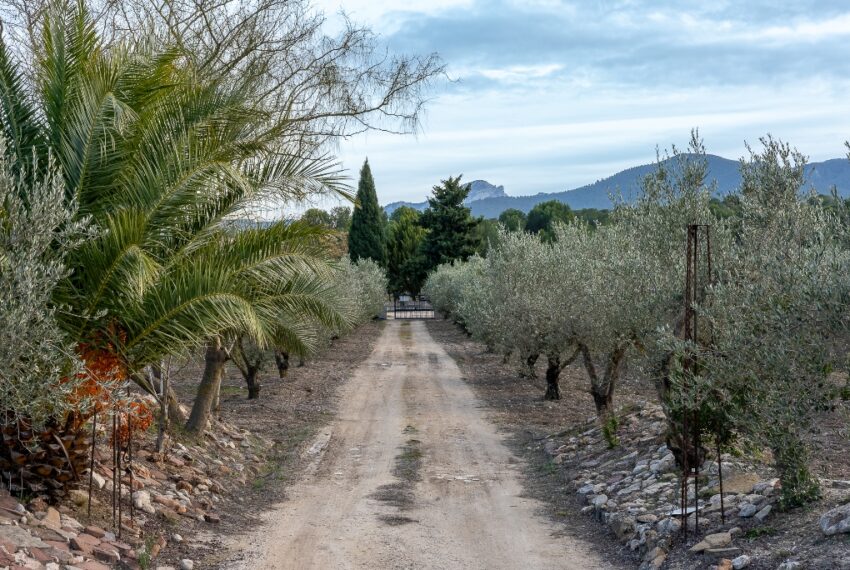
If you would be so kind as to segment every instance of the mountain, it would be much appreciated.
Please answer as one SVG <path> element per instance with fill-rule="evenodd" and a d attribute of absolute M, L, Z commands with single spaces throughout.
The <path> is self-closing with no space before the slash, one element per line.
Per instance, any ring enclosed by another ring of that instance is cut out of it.
<path fill-rule="evenodd" d="M 552 193 L 540 193 L 528 196 L 506 196 L 503 186 L 494 186 L 484 181 L 473 181 L 473 187 L 482 189 L 472 200 L 473 192 L 467 202 L 474 216 L 482 216 L 486 218 L 497 218 L 505 209 L 514 208 L 527 212 L 538 203 L 551 200 L 564 202 L 574 209 L 594 208 L 599 209 L 609 209 L 613 205 L 608 194 L 619 193 L 628 201 L 633 200 L 640 192 L 640 181 L 655 168 L 655 164 L 646 164 L 627 169 L 608 177 L 575 189 Z M 850 162 L 846 159 L 832 159 L 821 162 L 810 163 L 806 168 L 807 191 L 810 187 L 820 194 L 829 194 L 834 185 L 842 197 L 850 198 Z M 715 194 L 719 197 L 735 192 L 740 186 L 739 162 L 714 155 L 707 155 L 709 181 L 714 180 L 717 185 Z M 423 211 L 427 207 L 427 203 L 394 202 L 385 206 L 388 214 L 403 204 Z"/>
<path fill-rule="evenodd" d="M 469 205 L 474 202 L 481 200 L 504 198 L 510 198 L 505 192 L 504 186 L 495 186 L 484 180 L 474 180 L 468 184 L 470 191 L 468 197 L 464 200 L 464 204 Z M 427 201 L 415 203 L 411 202 L 400 201 L 390 203 L 384 206 L 387 215 L 391 215 L 393 211 L 400 207 L 405 206 L 413 208 L 421 211 L 427 208 L 428 204 Z"/>

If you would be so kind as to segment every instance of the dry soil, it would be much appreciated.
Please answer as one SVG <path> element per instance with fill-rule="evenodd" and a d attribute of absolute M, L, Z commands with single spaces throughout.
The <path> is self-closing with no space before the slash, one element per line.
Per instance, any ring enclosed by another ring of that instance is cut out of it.
<path fill-rule="evenodd" d="M 338 414 L 305 452 L 309 460 L 306 475 L 286 491 L 288 498 L 264 514 L 264 523 L 247 536 L 232 538 L 229 545 L 235 555 L 227 568 L 278 569 L 382 568 L 525 569 L 545 568 L 588 569 L 609 567 L 591 553 L 590 545 L 565 535 L 560 525 L 540 516 L 540 502 L 524 496 L 520 483 L 522 464 L 506 446 L 495 427 L 485 419 L 481 405 L 455 363 L 433 339 L 422 321 L 388 321 L 373 351 L 342 388 Z"/>

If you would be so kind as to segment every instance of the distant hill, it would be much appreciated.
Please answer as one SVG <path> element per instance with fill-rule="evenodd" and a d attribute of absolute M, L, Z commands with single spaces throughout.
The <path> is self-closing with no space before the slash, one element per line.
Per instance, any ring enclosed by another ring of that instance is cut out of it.
<path fill-rule="evenodd" d="M 469 183 L 470 191 L 466 200 L 464 200 L 464 204 L 469 205 L 474 202 L 482 200 L 492 199 L 509 198 L 505 192 L 504 186 L 495 186 L 486 181 L 480 180 L 475 180 Z M 407 206 L 421 211 L 428 207 L 427 201 L 414 203 L 410 202 L 400 201 L 388 204 L 383 208 L 389 216 L 395 209 L 403 206 Z"/>
<path fill-rule="evenodd" d="M 514 208 L 527 212 L 538 203 L 550 200 L 558 200 L 567 204 L 574 209 L 596 208 L 601 209 L 611 208 L 610 193 L 621 193 L 626 200 L 631 200 L 638 196 L 640 181 L 656 167 L 652 163 L 627 169 L 599 181 L 571 190 L 552 193 L 540 193 L 529 196 L 507 196 L 502 186 L 494 186 L 484 181 L 474 181 L 482 188 L 495 188 L 498 195 L 475 198 L 467 201 L 474 215 L 489 218 L 496 218 L 507 208 Z M 832 159 L 809 164 L 806 171 L 807 187 L 813 187 L 818 193 L 828 194 L 834 185 L 842 197 L 850 197 L 850 162 L 846 159 Z M 716 195 L 720 197 L 736 191 L 740 185 L 739 161 L 708 154 L 709 180 L 715 180 L 717 184 Z M 427 203 L 395 202 L 384 207 L 390 213 L 402 204 L 421 210 L 427 208 Z"/>

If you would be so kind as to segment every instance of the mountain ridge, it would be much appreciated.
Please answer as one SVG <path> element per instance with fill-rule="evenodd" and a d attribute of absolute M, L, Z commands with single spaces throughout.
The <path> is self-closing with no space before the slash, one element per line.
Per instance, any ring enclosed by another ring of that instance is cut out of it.
<path fill-rule="evenodd" d="M 486 218 L 495 218 L 507 208 L 516 208 L 526 213 L 538 203 L 550 200 L 557 200 L 565 203 L 574 209 L 610 209 L 612 205 L 609 194 L 619 192 L 626 201 L 631 201 L 638 196 L 640 180 L 656 167 L 655 163 L 631 167 L 587 185 L 564 191 L 529 195 L 512 196 L 505 194 L 503 186 L 495 186 L 483 180 L 472 181 L 479 188 L 496 188 L 496 195 L 490 196 L 485 192 L 477 193 L 475 198 L 466 201 L 474 216 L 482 216 Z M 838 158 L 807 164 L 806 169 L 806 188 L 814 188 L 819 194 L 828 194 L 833 186 L 837 188 L 839 195 L 845 198 L 850 197 L 850 160 Z M 714 155 L 707 155 L 709 181 L 714 180 L 718 184 L 714 195 L 721 197 L 734 192 L 739 188 L 741 181 L 738 161 Z M 389 203 L 384 207 L 388 214 L 400 206 L 406 206 L 421 210 L 427 208 L 427 202 L 400 202 Z"/>

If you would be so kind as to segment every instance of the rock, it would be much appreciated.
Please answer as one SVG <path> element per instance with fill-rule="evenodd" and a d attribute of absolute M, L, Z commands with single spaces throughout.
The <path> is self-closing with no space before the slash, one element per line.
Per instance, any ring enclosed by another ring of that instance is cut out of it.
<path fill-rule="evenodd" d="M 669 517 L 664 519 L 663 519 L 657 523 L 656 528 L 657 531 L 660 536 L 668 536 L 674 534 L 680 530 L 681 524 L 679 520 Z"/>
<path fill-rule="evenodd" d="M 151 502 L 151 496 L 149 492 L 140 490 L 133 493 L 133 499 L 135 507 L 149 514 L 154 514 L 157 512 Z"/>
<path fill-rule="evenodd" d="M 78 535 L 70 540 L 70 546 L 75 550 L 80 551 L 86 554 L 91 555 L 96 547 L 102 542 L 97 538 L 91 535 L 83 533 Z"/>
<path fill-rule="evenodd" d="M 6 525 L 0 525 L 0 544 L 10 543 L 16 547 L 31 548 L 47 548 L 50 546 L 39 538 L 34 536 L 27 530 L 20 526 Z"/>
<path fill-rule="evenodd" d="M 607 503 L 608 499 L 607 495 L 601 494 L 593 498 L 591 502 L 591 505 L 598 508 L 601 507 Z"/>
<path fill-rule="evenodd" d="M 787 561 L 780 564 L 777 568 L 777 570 L 799 570 L 803 568 L 803 564 L 798 561 Z"/>
<path fill-rule="evenodd" d="M 108 566 L 94 560 L 89 560 L 80 565 L 79 568 L 82 570 L 111 570 Z"/>
<path fill-rule="evenodd" d="M 59 512 L 54 507 L 49 507 L 43 520 L 41 521 L 50 528 L 56 529 L 61 528 L 61 516 Z"/>
<path fill-rule="evenodd" d="M 85 532 L 90 535 L 100 539 L 103 539 L 107 533 L 104 529 L 96 526 L 85 526 Z"/>
<path fill-rule="evenodd" d="M 702 541 L 693 546 L 690 550 L 690 552 L 698 553 L 703 552 L 709 549 L 715 549 L 724 547 L 728 545 L 732 542 L 732 536 L 727 532 L 723 532 L 719 533 L 711 534 L 705 536 Z"/>
<path fill-rule="evenodd" d="M 830 486 L 836 489 L 850 489 L 850 480 L 832 480 Z"/>
<path fill-rule="evenodd" d="M 754 516 L 758 510 L 756 506 L 750 503 L 742 503 L 739 508 L 738 516 L 742 518 L 748 518 Z"/>
<path fill-rule="evenodd" d="M 715 568 L 717 570 L 733 570 L 732 561 L 726 558 L 722 558 L 724 559 L 719 560 Z"/>
<path fill-rule="evenodd" d="M 181 506 L 179 502 L 166 496 L 158 495 L 153 496 L 153 501 L 163 505 L 171 509 L 176 511 Z"/>
<path fill-rule="evenodd" d="M 841 533 L 850 533 L 850 503 L 849 503 L 830 510 L 821 516 L 819 520 L 819 525 L 823 533 L 828 536 L 835 535 Z"/>
<path fill-rule="evenodd" d="M 70 491 L 69 496 L 73 503 L 79 507 L 86 507 L 89 501 L 89 497 L 87 492 L 79 489 L 75 489 Z M 96 503 L 93 498 L 93 504 L 97 504 Z"/>
<path fill-rule="evenodd" d="M 631 517 L 620 514 L 613 514 L 609 520 L 609 525 L 617 537 L 622 541 L 632 536 L 635 530 L 635 519 Z"/>
<path fill-rule="evenodd" d="M 772 509 L 772 505 L 767 505 L 762 508 L 759 512 L 754 515 L 754 518 L 758 520 L 759 522 L 763 522 L 770 513 Z"/>
<path fill-rule="evenodd" d="M 659 547 L 655 547 L 646 554 L 643 564 L 639 567 L 644 570 L 652 570 L 661 568 L 666 560 L 667 552 L 663 549 Z"/>
<path fill-rule="evenodd" d="M 190 559 L 182 559 L 180 562 L 180 567 L 179 565 L 180 570 L 194 570 L 194 562 Z"/>
<path fill-rule="evenodd" d="M 177 543 L 182 543 L 184 539 L 183 538 L 180 534 L 176 534 L 176 533 L 172 535 L 172 540 Z"/>
<path fill-rule="evenodd" d="M 727 478 L 724 476 L 724 493 L 749 494 L 755 485 L 761 481 L 757 474 L 753 473 L 737 473 Z"/>
<path fill-rule="evenodd" d="M 731 560 L 733 570 L 741 570 L 749 566 L 751 562 L 751 558 L 747 555 L 743 554 Z"/>
<path fill-rule="evenodd" d="M 162 507 L 158 512 L 161 517 L 166 520 L 173 524 L 179 524 L 181 518 L 179 514 L 173 510 L 166 507 Z"/>
<path fill-rule="evenodd" d="M 636 517 L 637 522 L 646 524 L 649 523 L 649 524 L 654 523 L 658 521 L 658 516 L 654 514 L 650 513 L 645 513 Z"/>
<path fill-rule="evenodd" d="M 670 471 L 675 468 L 675 457 L 672 453 L 668 452 L 664 457 L 656 462 L 650 462 L 650 470 L 655 473 L 664 473 Z"/>
<path fill-rule="evenodd" d="M 94 484 L 99 490 L 104 488 L 106 485 L 106 479 L 95 471 L 92 475 L 92 479 Z"/>
<path fill-rule="evenodd" d="M 704 551 L 704 555 L 711 559 L 727 559 L 736 557 L 741 554 L 741 549 L 736 547 L 728 546 L 729 547 L 715 548 L 711 548 Z"/>
<path fill-rule="evenodd" d="M 118 551 L 111 547 L 95 547 L 93 550 L 93 555 L 100 561 L 110 564 L 114 564 L 120 561 L 121 557 Z"/>

